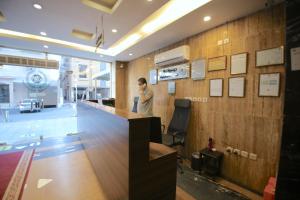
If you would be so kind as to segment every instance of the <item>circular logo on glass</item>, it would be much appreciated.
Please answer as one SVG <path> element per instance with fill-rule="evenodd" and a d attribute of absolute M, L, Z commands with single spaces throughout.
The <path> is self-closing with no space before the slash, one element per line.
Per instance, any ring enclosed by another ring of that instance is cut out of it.
<path fill-rule="evenodd" d="M 28 88 L 32 90 L 40 92 L 43 91 L 48 88 L 49 85 L 47 79 L 46 75 L 43 72 L 35 70 L 33 71 L 32 71 L 27 74 L 25 83 Z"/>

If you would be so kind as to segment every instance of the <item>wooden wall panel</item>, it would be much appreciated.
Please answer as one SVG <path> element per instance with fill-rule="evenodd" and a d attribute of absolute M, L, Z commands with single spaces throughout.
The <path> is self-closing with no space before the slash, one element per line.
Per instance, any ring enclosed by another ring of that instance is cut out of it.
<path fill-rule="evenodd" d="M 126 74 L 127 108 L 132 109 L 134 96 L 138 95 L 137 80 L 140 76 L 148 78 L 149 70 L 154 68 L 154 55 L 158 53 L 175 47 L 184 44 L 190 45 L 191 51 L 191 60 L 227 55 L 227 70 L 208 72 L 205 81 L 194 81 L 190 79 L 176 80 L 176 93 L 173 97 L 167 94 L 167 81 L 160 82 L 156 85 L 150 86 L 154 92 L 154 114 L 161 117 L 164 124 L 169 124 L 173 111 L 173 103 L 175 98 L 194 97 L 208 97 L 208 102 L 193 102 L 191 120 L 186 141 L 185 153 L 189 157 L 194 152 L 206 147 L 209 137 L 213 137 L 215 141 L 217 150 L 224 151 L 229 146 L 257 154 L 258 159 L 254 161 L 233 155 L 225 154 L 222 170 L 222 175 L 231 180 L 250 189 L 261 193 L 269 177 L 276 175 L 279 153 L 283 113 L 285 66 L 272 66 L 259 68 L 255 68 L 255 50 L 276 47 L 284 45 L 285 27 L 283 4 L 270 9 L 261 11 L 250 16 L 228 23 L 186 39 L 180 42 L 132 61 L 128 65 Z M 228 98 L 228 80 L 230 76 L 230 55 L 248 51 L 249 55 L 248 73 L 246 75 L 246 89 L 245 98 Z M 270 72 L 281 72 L 281 88 L 280 97 L 258 97 L 258 83 L 259 73 L 268 73 Z M 209 99 L 209 82 L 210 78 L 224 78 L 224 94 L 222 98 L 214 97 Z M 227 44 L 218 46 L 217 41 L 228 37 L 231 41 Z"/>
<path fill-rule="evenodd" d="M 115 107 L 119 109 L 125 109 L 127 106 L 127 98 L 126 87 L 126 83 L 127 63 L 121 62 L 116 62 L 115 67 L 117 68 L 115 69 L 116 75 L 116 94 Z"/>

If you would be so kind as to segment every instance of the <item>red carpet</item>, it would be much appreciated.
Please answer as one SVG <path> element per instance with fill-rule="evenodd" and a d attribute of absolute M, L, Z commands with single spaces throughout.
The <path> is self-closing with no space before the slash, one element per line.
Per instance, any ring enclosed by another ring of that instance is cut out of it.
<path fill-rule="evenodd" d="M 4 154 L 0 155 L 0 199 L 5 200 L 19 200 L 21 197 L 24 185 L 28 174 L 32 159 L 34 151 L 35 150 L 26 150 L 26 151 Z"/>

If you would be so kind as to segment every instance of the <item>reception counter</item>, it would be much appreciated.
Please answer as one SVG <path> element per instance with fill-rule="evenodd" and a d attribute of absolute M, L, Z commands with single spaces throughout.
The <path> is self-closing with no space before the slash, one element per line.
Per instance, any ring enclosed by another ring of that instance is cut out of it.
<path fill-rule="evenodd" d="M 108 200 L 153 200 L 165 199 L 168 200 L 175 200 L 176 192 L 176 174 L 177 164 L 176 151 L 164 145 L 156 143 L 150 142 L 151 123 L 152 117 L 145 117 L 138 114 L 106 106 L 91 102 L 84 101 L 78 103 L 77 107 L 78 115 L 78 131 L 88 157 L 91 162 L 100 184 Z"/>

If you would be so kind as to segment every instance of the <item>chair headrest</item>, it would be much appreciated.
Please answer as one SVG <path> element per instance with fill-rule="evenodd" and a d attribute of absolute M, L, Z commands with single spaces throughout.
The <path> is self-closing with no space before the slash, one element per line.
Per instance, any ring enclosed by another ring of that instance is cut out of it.
<path fill-rule="evenodd" d="M 139 98 L 137 95 L 135 98 L 134 96 L 134 102 L 138 102 Z"/>
<path fill-rule="evenodd" d="M 188 99 L 175 99 L 174 106 L 177 107 L 186 108 L 190 108 L 191 106 L 191 101 Z"/>

